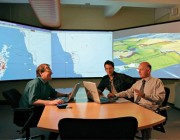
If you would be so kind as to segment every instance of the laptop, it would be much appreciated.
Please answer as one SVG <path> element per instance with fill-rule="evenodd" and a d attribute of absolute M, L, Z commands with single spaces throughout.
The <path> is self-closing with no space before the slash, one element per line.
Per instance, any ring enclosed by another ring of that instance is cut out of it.
<path fill-rule="evenodd" d="M 74 100 L 74 98 L 76 95 L 80 87 L 80 83 L 76 83 L 73 88 L 62 88 L 56 89 L 56 91 L 66 94 L 72 93 L 69 95 L 71 96 L 65 97 L 59 97 L 55 99 L 61 99 L 66 103 L 70 102 L 70 101 Z"/>
<path fill-rule="evenodd" d="M 83 83 L 86 93 L 88 99 L 93 101 L 97 103 L 103 104 L 104 103 L 112 103 L 117 101 L 114 99 L 110 99 L 106 97 L 102 96 L 99 96 L 98 90 L 96 84 L 96 83 L 88 81 L 83 81 Z"/>

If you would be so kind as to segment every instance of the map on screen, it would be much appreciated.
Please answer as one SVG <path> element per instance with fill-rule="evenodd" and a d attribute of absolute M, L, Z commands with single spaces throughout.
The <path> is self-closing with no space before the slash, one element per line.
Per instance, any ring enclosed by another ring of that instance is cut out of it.
<path fill-rule="evenodd" d="M 65 77 L 63 78 L 72 77 L 101 77 L 106 74 L 105 73 L 104 67 L 103 65 L 106 60 L 112 60 L 112 34 L 111 32 L 107 32 L 85 31 L 62 31 L 54 32 L 56 31 L 52 32 L 52 61 L 53 77 Z"/>
<path fill-rule="evenodd" d="M 11 28 L 8 26 L 0 26 L 0 56 L 0 80 L 24 79 L 30 79 L 35 76 L 35 72 L 37 65 L 43 62 L 45 62 L 51 64 L 51 49 L 50 34 L 48 33 L 43 32 L 43 36 L 41 31 L 30 30 L 23 28 Z"/>
<path fill-rule="evenodd" d="M 102 77 L 105 73 L 103 66 L 104 63 L 107 59 L 112 60 L 112 32 L 110 31 L 53 31 L 34 27 L 16 24 L 0 21 L 0 80 L 15 80 L 32 79 L 36 77 L 36 70 L 37 66 L 43 63 L 49 64 L 53 72 L 52 78 L 76 78 L 85 77 Z"/>
<path fill-rule="evenodd" d="M 149 62 L 152 66 L 152 75 L 156 77 L 167 78 L 180 78 L 180 33 L 148 33 L 144 34 L 141 34 L 124 37 L 117 39 L 114 40 L 113 45 L 113 60 L 115 63 L 115 71 L 120 72 L 128 74 L 134 77 L 139 77 L 137 70 L 136 70 L 141 62 L 145 61 Z"/>

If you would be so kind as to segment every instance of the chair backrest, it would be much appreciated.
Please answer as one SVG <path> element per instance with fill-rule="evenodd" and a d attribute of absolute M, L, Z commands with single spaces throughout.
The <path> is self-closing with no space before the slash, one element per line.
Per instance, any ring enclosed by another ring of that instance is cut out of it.
<path fill-rule="evenodd" d="M 13 108 L 17 108 L 19 105 L 19 101 L 22 95 L 21 94 L 17 89 L 12 88 L 12 89 L 7 90 L 2 92 L 2 93 L 4 97 L 7 101 L 12 107 Z"/>
<path fill-rule="evenodd" d="M 21 129 L 16 132 L 19 132 L 20 134 L 24 134 L 25 131 L 25 138 L 23 139 L 27 139 L 29 140 L 30 134 L 30 128 L 38 126 L 37 125 L 38 120 L 39 122 L 39 117 L 36 121 L 33 117 L 34 113 L 33 110 L 26 108 L 18 108 L 19 106 L 19 102 L 22 95 L 21 94 L 17 89 L 13 88 L 10 89 L 2 92 L 2 93 L 4 97 L 11 106 L 13 109 L 14 114 L 13 121 L 17 126 L 22 127 Z M 44 139 L 44 136 L 42 135 L 35 135 L 37 136 L 32 136 L 31 139 L 35 138 L 40 137 L 43 139 Z M 43 107 L 41 110 L 38 110 L 38 113 L 41 114 L 43 110 L 42 111 Z"/>
<path fill-rule="evenodd" d="M 169 108 L 167 105 L 170 93 L 170 89 L 168 87 L 164 87 L 165 91 L 165 98 L 162 104 L 162 108 L 161 106 L 157 111 L 157 113 L 158 113 L 163 116 L 166 117 L 166 120 L 161 124 L 154 126 L 153 128 L 158 131 L 165 133 L 166 132 L 164 126 L 166 124 L 168 117 L 167 113 L 167 109 Z"/>
<path fill-rule="evenodd" d="M 120 118 L 100 119 L 92 119 L 72 118 L 65 118 L 60 120 L 58 126 L 61 140 L 75 140 L 86 139 L 90 140 L 92 139 L 101 140 L 105 139 L 106 140 L 121 140 L 119 139 L 126 140 L 124 139 L 133 140 L 134 138 L 137 130 L 138 124 L 137 119 L 133 117 L 122 117 Z"/>
<path fill-rule="evenodd" d="M 170 89 L 168 87 L 164 87 L 165 91 L 165 98 L 162 104 L 162 108 L 163 107 L 167 105 L 170 93 Z"/>
<path fill-rule="evenodd" d="M 162 107 L 166 107 L 167 105 L 170 93 L 170 89 L 167 87 L 165 87 L 165 98 L 162 104 Z M 168 116 L 166 108 L 165 110 L 160 111 L 160 114 L 165 117 L 166 117 L 166 120 L 163 124 L 165 125 L 168 119 Z"/>

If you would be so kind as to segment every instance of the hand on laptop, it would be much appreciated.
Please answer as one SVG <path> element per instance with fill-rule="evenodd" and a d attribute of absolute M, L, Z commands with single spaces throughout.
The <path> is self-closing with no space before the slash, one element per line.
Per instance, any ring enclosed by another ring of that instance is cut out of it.
<path fill-rule="evenodd" d="M 64 101 L 60 99 L 55 99 L 57 100 L 53 100 L 49 101 L 49 105 L 53 105 L 62 104 L 64 103 Z"/>
<path fill-rule="evenodd" d="M 115 94 L 114 94 L 110 92 L 107 96 L 108 98 L 112 98 L 116 97 Z"/>
<path fill-rule="evenodd" d="M 67 97 L 71 96 L 72 92 L 71 92 L 67 94 Z"/>

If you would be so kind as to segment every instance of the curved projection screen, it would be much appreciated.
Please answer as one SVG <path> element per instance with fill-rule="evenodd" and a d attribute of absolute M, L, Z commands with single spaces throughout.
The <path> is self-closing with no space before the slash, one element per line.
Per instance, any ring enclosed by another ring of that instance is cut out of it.
<path fill-rule="evenodd" d="M 52 78 L 82 78 L 101 77 L 105 75 L 104 64 L 105 60 L 113 60 L 115 64 L 115 71 L 127 74 L 133 77 L 139 78 L 138 72 L 136 70 L 140 62 L 147 61 L 152 64 L 152 76 L 159 78 L 174 79 L 180 79 L 180 21 L 136 28 L 113 31 L 72 31 L 52 30 L 48 30 L 25 25 L 2 21 L 0 21 L 0 81 L 11 80 L 19 80 L 32 79 L 36 77 L 35 71 L 38 65 L 42 63 L 49 63 L 53 72 Z"/>
<path fill-rule="evenodd" d="M 138 65 L 143 61 L 146 61 L 151 63 L 152 67 L 152 76 L 159 78 L 174 79 L 180 79 L 180 22 L 170 22 L 172 23 L 161 24 L 149 26 L 130 29 L 115 31 L 113 33 L 113 60 L 115 64 L 115 71 L 127 74 L 128 75 L 139 78 L 139 73 L 138 75 L 137 69 Z"/>
<path fill-rule="evenodd" d="M 112 60 L 112 32 L 84 31 L 52 31 L 52 61 L 53 77 L 57 78 L 58 77 L 65 77 L 63 78 L 72 77 L 101 77 L 105 75 L 104 66 L 104 62 L 108 59 Z"/>
<path fill-rule="evenodd" d="M 104 62 L 108 59 L 112 60 L 112 32 L 110 31 L 54 31 L 13 23 L 8 22 L 0 21 L 0 80 L 15 80 L 32 79 L 36 77 L 35 72 L 38 65 L 42 63 L 47 63 L 51 66 L 53 73 L 52 77 L 55 78 L 94 77 L 102 77 L 105 73 L 103 66 Z"/>

